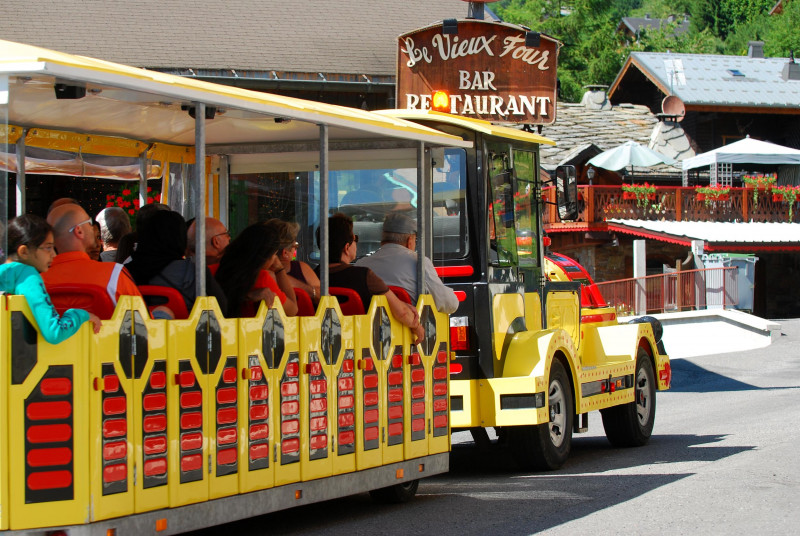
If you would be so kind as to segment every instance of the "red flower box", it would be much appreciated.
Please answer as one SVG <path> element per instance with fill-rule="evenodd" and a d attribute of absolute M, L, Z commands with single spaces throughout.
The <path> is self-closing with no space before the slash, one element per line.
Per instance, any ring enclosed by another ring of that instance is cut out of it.
<path fill-rule="evenodd" d="M 718 202 L 719 201 L 725 201 L 729 200 L 729 194 L 722 194 L 717 197 Z"/>
<path fill-rule="evenodd" d="M 706 197 L 707 196 L 703 193 L 697 193 L 697 200 L 700 201 L 704 201 Z"/>
<path fill-rule="evenodd" d="M 656 200 L 656 193 L 652 192 L 654 193 L 649 193 L 647 197 L 648 200 Z"/>
<path fill-rule="evenodd" d="M 626 200 L 636 200 L 637 198 L 635 193 L 633 192 L 629 192 L 625 191 L 627 192 L 623 192 L 623 199 Z"/>
<path fill-rule="evenodd" d="M 772 199 L 774 203 L 775 202 L 778 203 L 783 201 L 783 195 L 773 193 Z"/>

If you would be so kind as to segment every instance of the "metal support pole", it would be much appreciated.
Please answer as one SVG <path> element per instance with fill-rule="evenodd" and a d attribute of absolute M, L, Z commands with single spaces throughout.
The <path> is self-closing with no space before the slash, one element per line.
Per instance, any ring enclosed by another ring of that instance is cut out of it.
<path fill-rule="evenodd" d="M 320 183 L 319 215 L 320 221 L 320 294 L 325 297 L 329 292 L 329 233 L 328 210 L 329 165 L 328 160 L 328 125 L 319 125 L 320 129 L 320 153 L 319 157 Z"/>
<path fill-rule="evenodd" d="M 195 189 L 196 205 L 195 209 L 196 223 L 195 227 L 196 233 L 195 263 L 196 279 L 196 296 L 206 296 L 206 235 L 205 230 L 206 180 L 205 159 L 206 153 L 205 146 L 206 142 L 205 131 L 205 111 L 206 107 L 204 103 L 194 102 L 195 112 L 195 157 L 194 180 L 191 187 Z"/>
<path fill-rule="evenodd" d="M 417 210 L 417 230 L 418 234 L 417 247 L 417 253 L 418 259 L 416 273 L 418 296 L 426 293 L 426 289 L 423 263 L 426 256 L 430 256 L 431 251 L 429 243 L 431 239 L 430 219 L 432 214 L 432 204 L 431 200 L 432 188 L 431 168 L 429 164 L 429 152 L 426 148 L 424 142 L 420 142 L 417 151 L 417 199 L 418 203 Z"/>
<path fill-rule="evenodd" d="M 142 207 L 147 203 L 147 190 L 148 164 L 148 159 L 145 151 L 139 155 L 140 176 L 139 179 L 139 206 Z"/>
<path fill-rule="evenodd" d="M 22 134 L 16 144 L 17 171 L 16 180 L 16 215 L 19 216 L 25 214 L 26 204 L 26 168 L 25 164 L 26 158 L 26 147 L 25 140 L 28 129 L 23 129 Z"/>

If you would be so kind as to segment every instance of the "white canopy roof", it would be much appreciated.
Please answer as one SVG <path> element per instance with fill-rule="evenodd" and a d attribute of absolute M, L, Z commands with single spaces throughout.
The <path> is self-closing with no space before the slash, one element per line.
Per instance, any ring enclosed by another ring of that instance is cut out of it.
<path fill-rule="evenodd" d="M 683 161 L 682 166 L 683 170 L 687 170 L 719 163 L 773 164 L 800 164 L 800 150 L 794 149 L 764 141 L 754 139 L 749 136 L 733 143 L 696 156 Z"/>

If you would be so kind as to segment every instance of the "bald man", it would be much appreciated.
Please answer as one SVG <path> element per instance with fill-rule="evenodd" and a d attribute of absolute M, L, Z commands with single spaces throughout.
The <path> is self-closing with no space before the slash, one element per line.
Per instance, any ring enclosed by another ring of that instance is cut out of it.
<path fill-rule="evenodd" d="M 230 234 L 222 222 L 212 217 L 205 217 L 206 266 L 210 266 L 219 263 L 222 256 L 231 239 Z M 196 250 L 196 218 L 187 229 L 187 248 L 191 256 L 195 256 Z"/>
<path fill-rule="evenodd" d="M 46 287 L 62 283 L 91 283 L 104 287 L 115 306 L 120 296 L 125 295 L 141 296 L 140 292 L 128 273 L 121 264 L 94 261 L 87 255 L 87 248 L 96 240 L 94 227 L 91 219 L 83 208 L 76 204 L 64 204 L 53 209 L 47 217 L 47 221 L 54 229 L 54 242 L 58 253 L 48 271 L 42 274 Z M 57 305 L 71 305 L 66 303 Z"/>

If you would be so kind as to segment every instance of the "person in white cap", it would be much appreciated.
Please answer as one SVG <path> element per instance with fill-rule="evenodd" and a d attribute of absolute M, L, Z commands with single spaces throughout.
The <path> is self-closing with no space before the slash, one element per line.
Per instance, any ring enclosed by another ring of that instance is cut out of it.
<path fill-rule="evenodd" d="M 376 252 L 359 260 L 355 265 L 371 268 L 387 285 L 401 287 L 407 291 L 413 303 L 417 302 L 417 255 L 416 251 L 417 225 L 413 219 L 402 213 L 392 213 L 387 216 L 383 224 L 381 246 Z M 448 287 L 440 280 L 430 259 L 425 256 L 423 264 L 427 292 L 431 294 L 438 310 L 451 315 L 458 307 L 458 300 L 453 290 Z"/>

